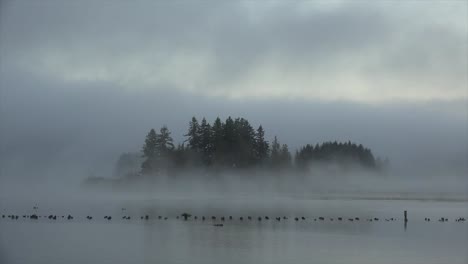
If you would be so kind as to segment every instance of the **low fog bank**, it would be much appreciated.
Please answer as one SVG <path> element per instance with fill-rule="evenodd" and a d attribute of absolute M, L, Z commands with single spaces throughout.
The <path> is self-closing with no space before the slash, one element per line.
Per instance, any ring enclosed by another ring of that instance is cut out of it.
<path fill-rule="evenodd" d="M 34 204 L 39 202 L 52 203 L 59 201 L 105 201 L 148 200 L 171 201 L 185 200 L 190 201 L 243 200 L 252 202 L 261 200 L 272 201 L 284 199 L 312 200 L 317 199 L 368 199 L 397 200 L 404 199 L 429 200 L 464 201 L 468 200 L 468 180 L 466 176 L 447 172 L 442 175 L 438 173 L 419 175 L 414 173 L 398 174 L 390 169 L 384 172 L 355 169 L 344 171 L 332 166 L 312 167 L 308 172 L 280 171 L 276 172 L 259 170 L 237 171 L 209 174 L 201 170 L 181 173 L 176 176 L 160 175 L 156 177 L 143 176 L 132 178 L 99 178 L 83 179 L 79 182 L 75 181 L 58 181 L 40 182 L 8 181 L 2 180 L 0 187 L 0 197 L 4 203 L 23 202 Z"/>
<path fill-rule="evenodd" d="M 22 177 L 15 179 L 6 177 L 0 178 L 0 197 L 4 202 L 18 200 L 34 202 L 39 200 L 50 201 L 57 199 L 77 200 L 114 199 L 247 199 L 253 200 L 266 198 L 319 199 L 412 199 L 435 200 L 468 200 L 468 178 L 463 171 L 439 168 L 439 170 L 420 169 L 404 170 L 400 168 L 389 167 L 380 171 L 364 169 L 357 167 L 344 169 L 332 164 L 322 164 L 309 167 L 306 171 L 287 169 L 274 171 L 257 169 L 224 171 L 215 173 L 200 169 L 187 170 L 176 175 L 163 175 L 124 177 L 118 178 L 114 176 L 97 177 L 89 173 L 84 175 L 81 171 L 71 171 L 65 172 L 69 177 L 59 177 L 51 174 L 50 179 L 46 181 L 35 179 L 33 173 L 26 179 Z"/>
<path fill-rule="evenodd" d="M 124 193 L 144 194 L 157 197 L 166 196 L 190 198 L 202 197 L 253 197 L 282 197 L 304 199 L 421 199 L 464 200 L 468 198 L 468 178 L 464 175 L 457 172 L 426 172 L 419 174 L 415 171 L 405 173 L 399 170 L 376 171 L 356 168 L 343 170 L 336 166 L 324 165 L 309 168 L 305 173 L 292 170 L 275 171 L 255 170 L 235 171 L 218 173 L 214 175 L 203 171 L 195 171 L 185 172 L 175 176 L 141 176 L 125 179 L 96 179 L 86 180 L 82 187 L 89 190 Z"/>

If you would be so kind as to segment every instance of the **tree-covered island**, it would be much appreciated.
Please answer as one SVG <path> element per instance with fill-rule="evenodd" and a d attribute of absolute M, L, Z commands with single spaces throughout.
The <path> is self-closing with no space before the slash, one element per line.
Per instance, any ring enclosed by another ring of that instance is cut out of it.
<path fill-rule="evenodd" d="M 218 117 L 211 125 L 204 117 L 200 123 L 194 116 L 189 123 L 184 141 L 176 145 L 167 126 L 162 126 L 159 130 L 151 129 L 146 136 L 141 153 L 125 153 L 121 155 L 116 165 L 115 174 L 120 177 L 157 176 L 162 174 L 169 175 L 196 169 L 216 173 L 226 170 L 233 171 L 244 171 L 250 169 L 259 169 L 279 171 L 290 170 L 301 172 L 314 165 L 333 164 L 344 169 L 355 167 L 372 170 L 380 170 L 388 162 L 374 157 L 371 150 L 361 145 L 350 142 L 326 142 L 314 145 L 308 144 L 301 147 L 292 155 L 287 144 L 282 144 L 275 135 L 270 143 L 265 137 L 265 130 L 261 125 L 255 128 L 244 118 L 234 118 L 229 117 L 223 121 Z"/>

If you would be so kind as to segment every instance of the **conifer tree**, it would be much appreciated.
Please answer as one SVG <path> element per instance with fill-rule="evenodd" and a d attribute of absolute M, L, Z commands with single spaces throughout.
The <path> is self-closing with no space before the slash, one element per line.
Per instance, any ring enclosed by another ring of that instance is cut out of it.
<path fill-rule="evenodd" d="M 281 150 L 280 156 L 281 164 L 284 167 L 290 167 L 292 165 L 291 162 L 291 155 L 288 148 L 287 144 L 283 144 Z"/>
<path fill-rule="evenodd" d="M 277 167 L 281 162 L 280 149 L 280 144 L 276 136 L 275 136 L 273 141 L 271 144 L 271 162 L 273 167 Z"/>
<path fill-rule="evenodd" d="M 212 161 L 212 152 L 213 148 L 212 137 L 212 132 L 211 125 L 207 122 L 205 118 L 203 118 L 200 127 L 198 135 L 200 141 L 199 143 L 199 147 L 202 157 L 203 163 L 208 166 L 211 165 Z"/>
<path fill-rule="evenodd" d="M 157 138 L 157 144 L 160 156 L 168 156 L 173 149 L 174 151 L 174 146 L 172 136 L 171 138 L 171 133 L 167 127 L 168 126 L 164 126 L 160 129 L 160 133 Z"/>
<path fill-rule="evenodd" d="M 142 173 L 145 174 L 151 174 L 157 171 L 158 167 L 159 156 L 158 153 L 158 136 L 155 131 L 154 129 L 151 129 L 149 133 L 147 134 L 143 148 L 143 156 L 145 159 L 143 163 L 142 164 Z"/>
<path fill-rule="evenodd" d="M 212 153 L 213 157 L 212 160 L 214 163 L 221 164 L 224 159 L 224 125 L 221 121 L 219 117 L 217 117 L 213 124 L 212 128 L 211 136 L 212 134 Z"/>
<path fill-rule="evenodd" d="M 256 160 L 259 164 L 263 164 L 267 159 L 268 158 L 269 146 L 268 142 L 265 139 L 265 133 L 262 126 L 260 125 L 257 130 L 255 136 L 255 156 Z"/>
<path fill-rule="evenodd" d="M 194 117 L 192 117 L 192 119 L 189 124 L 189 128 L 188 133 L 184 136 L 186 136 L 189 138 L 187 139 L 188 143 L 188 148 L 193 151 L 195 152 L 199 152 L 200 142 L 199 133 L 200 127 L 198 122 L 196 118 Z"/>

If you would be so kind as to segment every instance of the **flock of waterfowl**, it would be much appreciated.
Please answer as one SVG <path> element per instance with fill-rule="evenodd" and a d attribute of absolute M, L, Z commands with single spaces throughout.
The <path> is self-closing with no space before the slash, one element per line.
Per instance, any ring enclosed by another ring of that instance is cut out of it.
<path fill-rule="evenodd" d="M 223 222 L 236 220 L 241 221 L 255 221 L 259 222 L 266 221 L 274 221 L 278 222 L 290 220 L 293 220 L 297 222 L 302 221 L 308 221 L 321 222 L 325 221 L 334 222 L 356 222 L 360 221 L 375 222 L 381 221 L 390 222 L 398 221 L 398 219 L 393 217 L 381 219 L 377 217 L 366 218 L 362 219 L 359 217 L 327 217 L 319 216 L 321 217 L 310 218 L 303 216 L 299 217 L 277 216 L 273 217 L 267 216 L 241 216 L 237 217 L 229 216 L 198 216 L 187 213 L 183 213 L 175 217 L 175 219 L 181 219 L 185 221 L 190 219 L 196 221 L 208 221 L 211 219 L 215 226 L 223 226 Z M 73 220 L 75 217 L 69 214 L 67 215 L 56 215 L 54 214 L 46 215 L 35 214 L 22 215 L 8 214 L 9 215 L 2 214 L 1 219 L 17 220 L 21 218 L 36 220 L 43 219 L 55 220 L 60 219 Z M 139 219 L 145 221 L 152 219 L 165 220 L 169 220 L 168 216 L 157 215 L 159 216 L 142 215 L 134 218 L 127 214 L 118 216 L 123 220 Z M 465 222 L 467 218 L 459 217 L 452 220 L 456 222 Z M 443 222 L 449 222 L 449 219 L 445 217 L 441 217 L 436 221 Z M 105 215 L 103 219 L 110 221 L 114 218 L 110 215 Z M 90 221 L 96 218 L 88 214 L 85 218 Z M 427 217 L 423 220 L 429 223 L 432 219 Z M 33 209 L 38 210 L 38 206 L 34 206 Z M 126 209 L 122 208 L 123 213 Z M 408 222 L 407 218 L 403 221 Z"/>

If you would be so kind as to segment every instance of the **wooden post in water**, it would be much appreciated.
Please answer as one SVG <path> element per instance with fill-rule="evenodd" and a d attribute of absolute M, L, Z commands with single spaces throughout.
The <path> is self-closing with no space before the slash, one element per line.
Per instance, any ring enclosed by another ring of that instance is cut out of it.
<path fill-rule="evenodd" d="M 406 209 L 404 212 L 404 219 L 405 223 L 408 222 L 407 213 Z"/>

